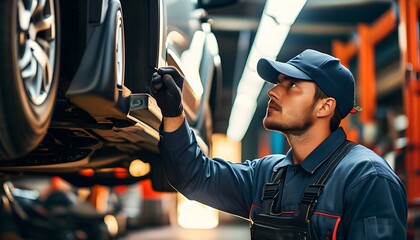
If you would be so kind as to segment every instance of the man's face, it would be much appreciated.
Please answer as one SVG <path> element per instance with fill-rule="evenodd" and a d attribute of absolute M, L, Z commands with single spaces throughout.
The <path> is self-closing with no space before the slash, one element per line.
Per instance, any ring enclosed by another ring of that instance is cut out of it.
<path fill-rule="evenodd" d="M 273 130 L 282 132 L 285 134 L 299 135 L 305 132 L 312 125 L 315 118 L 314 110 L 315 108 L 314 100 L 315 90 L 315 83 L 311 81 L 300 80 L 288 77 L 280 74 L 278 83 L 273 86 L 268 92 L 270 99 L 268 103 L 266 115 L 263 121 L 264 127 L 269 130 Z"/>

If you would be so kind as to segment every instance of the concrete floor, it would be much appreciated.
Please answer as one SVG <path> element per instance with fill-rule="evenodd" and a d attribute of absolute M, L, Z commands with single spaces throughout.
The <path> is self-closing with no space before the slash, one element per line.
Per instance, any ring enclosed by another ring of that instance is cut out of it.
<path fill-rule="evenodd" d="M 246 240 L 250 239 L 249 229 L 249 225 L 244 223 L 237 223 L 233 224 L 223 224 L 214 229 L 184 229 L 180 227 L 176 226 L 168 226 L 145 229 L 130 233 L 126 236 L 120 239 L 123 240 L 189 240 Z"/>

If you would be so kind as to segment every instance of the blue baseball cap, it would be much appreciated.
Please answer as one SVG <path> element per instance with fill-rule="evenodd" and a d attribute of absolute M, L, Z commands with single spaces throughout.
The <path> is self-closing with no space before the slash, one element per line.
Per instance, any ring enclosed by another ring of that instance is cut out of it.
<path fill-rule="evenodd" d="M 355 105 L 355 81 L 353 75 L 345 66 L 341 64 L 339 59 L 327 54 L 311 49 L 307 49 L 285 63 L 263 58 L 258 61 L 257 67 L 257 71 L 260 77 L 266 81 L 274 84 L 278 83 L 278 75 L 281 73 L 287 76 L 303 80 L 313 81 L 327 96 L 335 98 L 337 106 L 342 118 L 346 117 L 350 113 L 355 113 L 361 110 L 361 108 Z"/>

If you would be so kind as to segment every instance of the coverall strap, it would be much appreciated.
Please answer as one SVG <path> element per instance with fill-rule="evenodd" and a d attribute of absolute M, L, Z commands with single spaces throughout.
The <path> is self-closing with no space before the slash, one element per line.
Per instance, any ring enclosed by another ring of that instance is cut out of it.
<path fill-rule="evenodd" d="M 308 186 L 303 195 L 300 201 L 300 209 L 299 213 L 298 218 L 306 222 L 308 222 L 314 210 L 316 204 L 319 198 L 323 191 L 326 182 L 331 173 L 332 173 L 339 163 L 353 147 L 358 144 L 351 141 L 347 140 L 342 143 L 334 153 L 330 156 L 330 160 L 327 167 L 315 184 Z"/>
<path fill-rule="evenodd" d="M 262 202 L 262 212 L 268 214 L 270 213 L 275 200 L 277 197 L 279 192 L 279 188 L 284 175 L 285 167 L 279 169 L 279 171 L 273 173 L 271 182 L 267 183 L 266 182 L 263 189 Z"/>

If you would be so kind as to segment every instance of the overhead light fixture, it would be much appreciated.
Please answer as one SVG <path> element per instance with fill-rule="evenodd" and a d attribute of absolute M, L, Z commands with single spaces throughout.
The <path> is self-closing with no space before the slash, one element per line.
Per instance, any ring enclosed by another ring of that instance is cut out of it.
<path fill-rule="evenodd" d="M 289 26 L 293 24 L 296 18 L 305 4 L 307 0 L 295 0 L 291 1 L 285 0 L 269 0 L 266 2 L 265 11 L 265 15 L 271 16 L 276 19 L 276 21 L 280 24 L 289 25 Z"/>
<path fill-rule="evenodd" d="M 240 81 L 238 85 L 237 94 L 231 111 L 227 133 L 228 138 L 233 141 L 241 141 L 247 130 L 257 107 L 257 99 L 264 85 L 264 81 L 259 77 L 256 71 L 256 66 L 259 59 L 262 58 L 275 59 L 279 52 L 290 30 L 291 26 L 305 4 L 307 0 L 295 0 L 291 1 L 285 0 L 267 0 L 254 41 L 251 49 Z"/>

